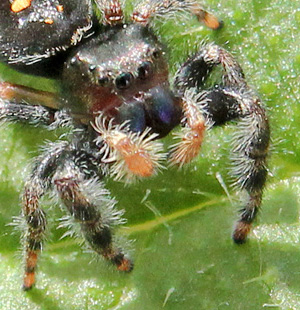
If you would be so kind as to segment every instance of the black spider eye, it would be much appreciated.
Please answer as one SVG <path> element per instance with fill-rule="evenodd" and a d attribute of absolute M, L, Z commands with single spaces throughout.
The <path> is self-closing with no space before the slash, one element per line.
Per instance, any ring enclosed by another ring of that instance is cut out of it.
<path fill-rule="evenodd" d="M 154 50 L 152 56 L 153 54 L 153 58 L 158 59 L 160 57 L 161 53 L 159 50 Z"/>
<path fill-rule="evenodd" d="M 138 69 L 138 77 L 141 79 L 145 79 L 150 75 L 152 70 L 152 66 L 150 62 L 146 61 L 141 64 L 141 65 Z"/>
<path fill-rule="evenodd" d="M 106 76 L 100 76 L 98 79 L 98 83 L 100 86 L 104 86 L 109 82 L 109 78 Z"/>
<path fill-rule="evenodd" d="M 125 72 L 123 73 L 122 73 L 116 78 L 115 83 L 117 88 L 120 89 L 125 89 L 129 87 L 133 79 L 133 75 L 131 73 Z"/>

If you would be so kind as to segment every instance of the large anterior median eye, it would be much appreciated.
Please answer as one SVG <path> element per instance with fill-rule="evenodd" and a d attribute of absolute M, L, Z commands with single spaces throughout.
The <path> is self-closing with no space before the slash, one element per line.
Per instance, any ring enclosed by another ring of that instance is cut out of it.
<path fill-rule="evenodd" d="M 147 77 L 151 74 L 152 70 L 152 66 L 150 62 L 148 61 L 146 61 L 142 63 L 138 68 L 138 77 L 141 79 L 147 79 Z"/>
<path fill-rule="evenodd" d="M 127 72 L 123 72 L 118 76 L 117 77 L 115 81 L 116 87 L 119 89 L 125 89 L 129 87 L 133 79 L 133 75 L 131 73 Z"/>

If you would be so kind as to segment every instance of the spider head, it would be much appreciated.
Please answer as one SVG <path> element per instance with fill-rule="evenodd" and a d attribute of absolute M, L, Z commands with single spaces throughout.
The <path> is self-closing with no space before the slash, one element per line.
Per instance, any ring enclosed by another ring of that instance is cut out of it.
<path fill-rule="evenodd" d="M 124 25 L 111 28 L 105 33 L 81 46 L 72 56 L 67 63 L 63 75 L 63 95 L 71 96 L 73 100 L 66 100 L 72 104 L 70 108 L 73 113 L 82 115 L 91 116 L 95 113 L 101 112 L 109 116 L 115 116 L 119 108 L 124 104 L 149 100 L 152 90 L 159 86 L 169 90 L 167 63 L 164 58 L 164 54 L 162 46 L 157 40 L 155 36 L 145 27 L 132 24 L 130 25 Z"/>

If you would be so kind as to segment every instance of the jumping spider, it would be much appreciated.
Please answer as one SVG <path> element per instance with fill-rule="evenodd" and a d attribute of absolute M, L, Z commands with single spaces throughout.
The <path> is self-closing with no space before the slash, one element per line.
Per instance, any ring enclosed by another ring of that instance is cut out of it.
<path fill-rule="evenodd" d="M 130 271 L 133 267 L 132 261 L 113 242 L 112 225 L 120 221 L 121 213 L 114 209 L 115 202 L 110 198 L 102 180 L 105 175 L 113 175 L 117 180 L 151 176 L 157 172 L 166 158 L 161 143 L 156 140 L 166 135 L 179 124 L 184 128 L 176 137 L 180 139 L 171 147 L 168 159 L 174 165 L 182 166 L 197 156 L 206 130 L 234 120 L 238 123 L 233 145 L 234 176 L 239 187 L 247 192 L 248 196 L 233 233 L 233 238 L 236 243 L 244 242 L 261 203 L 263 189 L 267 174 L 266 162 L 270 135 L 266 113 L 257 95 L 247 84 L 241 67 L 231 54 L 223 48 L 213 44 L 204 45 L 179 68 L 171 86 L 168 77 L 168 68 L 164 48 L 152 30 L 154 18 L 179 11 L 188 11 L 213 30 L 220 27 L 220 22 L 193 0 L 146 0 L 137 6 L 132 14 L 130 23 L 125 23 L 122 7 L 118 0 L 94 0 L 102 14 L 101 22 L 95 17 L 92 0 L 2 0 L 0 6 L 0 60 L 19 71 L 59 79 L 61 90 L 58 95 L 4 82 L 0 82 L 0 113 L 2 120 L 21 121 L 38 126 L 43 125 L 50 129 L 67 126 L 73 130 L 68 141 L 60 141 L 50 145 L 36 160 L 25 186 L 22 205 L 22 212 L 27 227 L 24 234 L 25 270 L 23 287 L 26 291 L 34 285 L 37 260 L 43 245 L 46 226 L 46 214 L 39 205 L 40 198 L 49 190 L 54 190 L 80 227 L 87 242 L 94 251 L 112 262 L 120 271 Z M 213 69 L 219 65 L 222 69 L 222 82 L 208 89 L 204 89 L 204 84 Z"/>

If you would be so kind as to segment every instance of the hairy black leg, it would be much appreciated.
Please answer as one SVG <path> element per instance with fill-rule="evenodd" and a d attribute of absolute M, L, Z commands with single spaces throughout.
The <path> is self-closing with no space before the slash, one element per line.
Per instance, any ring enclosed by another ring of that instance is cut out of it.
<path fill-rule="evenodd" d="M 237 243 L 244 243 L 261 204 L 263 191 L 267 177 L 268 172 L 267 167 L 267 160 L 269 151 L 270 135 L 270 130 L 268 120 L 264 109 L 261 104 L 260 100 L 251 93 L 239 94 L 233 91 L 230 95 L 235 97 L 242 107 L 242 114 L 239 118 L 238 129 L 233 138 L 233 165 L 232 174 L 235 180 L 235 185 L 239 188 L 246 190 L 248 194 L 246 204 L 240 211 L 240 217 L 235 227 L 233 234 L 233 240 Z"/>
<path fill-rule="evenodd" d="M 34 167 L 30 176 L 26 183 L 23 198 L 23 215 L 26 221 L 27 227 L 24 235 L 25 247 L 25 271 L 23 289 L 28 291 L 35 283 L 35 275 L 38 258 L 43 246 L 46 227 L 46 219 L 45 212 L 39 207 L 39 200 L 50 188 L 55 187 L 62 200 L 71 214 L 80 225 L 83 234 L 89 244 L 97 253 L 102 255 L 116 265 L 119 270 L 126 271 L 130 271 L 133 266 L 132 262 L 125 256 L 121 249 L 117 248 L 114 244 L 112 230 L 112 226 L 118 224 L 122 223 L 121 212 L 114 209 L 115 201 L 109 197 L 108 191 L 103 188 L 103 184 L 99 181 L 99 177 L 102 175 L 99 169 L 99 159 L 93 143 L 87 143 L 91 138 L 88 133 L 78 129 L 72 143 L 66 142 L 61 142 L 53 144 L 49 144 L 42 155 L 37 158 Z"/>
<path fill-rule="evenodd" d="M 115 200 L 110 197 L 109 191 L 105 189 L 103 184 L 100 180 L 102 174 L 99 166 L 100 162 L 98 150 L 95 154 L 95 145 L 86 143 L 88 133 L 82 132 L 77 134 L 73 142 L 61 157 L 60 164 L 55 173 L 51 181 L 59 196 L 75 221 L 80 225 L 81 231 L 88 244 L 96 253 L 101 255 L 116 265 L 119 270 L 124 271 L 129 271 L 133 268 L 133 264 L 118 247 L 114 244 L 113 227 L 124 222 L 121 216 L 124 212 L 115 210 Z"/>
<path fill-rule="evenodd" d="M 32 178 L 26 186 L 23 198 L 23 215 L 26 219 L 27 227 L 25 235 L 25 272 L 23 286 L 23 290 L 29 290 L 34 285 L 35 281 L 35 274 L 38 256 L 42 248 L 45 230 L 46 228 L 46 219 L 45 214 L 43 210 L 39 208 L 38 200 L 44 193 L 44 186 L 41 181 L 36 178 Z"/>
<path fill-rule="evenodd" d="M 51 130 L 60 127 L 72 126 L 72 120 L 69 114 L 64 110 L 57 110 L 37 104 L 33 105 L 28 104 L 27 98 L 33 99 L 33 97 L 27 96 L 21 96 L 19 92 L 17 95 L 15 93 L 11 94 L 1 92 L 1 88 L 0 91 L 0 121 L 4 121 L 13 122 L 17 121 L 25 123 L 36 126 L 43 126 Z M 40 97 L 37 93 L 37 95 L 34 99 L 38 100 Z M 4 83 L 0 83 L 0 88 L 2 87 Z M 41 101 L 41 105 L 45 102 Z M 32 101 L 35 103 L 35 100 Z"/>
<path fill-rule="evenodd" d="M 101 214 L 99 206 L 92 203 L 85 193 L 87 186 L 91 186 L 91 183 L 81 181 L 75 176 L 62 178 L 57 178 L 53 180 L 60 197 L 70 213 L 80 225 L 82 234 L 90 246 L 94 251 L 110 261 L 117 266 L 118 270 L 125 271 L 131 271 L 133 264 L 125 255 L 122 251 L 113 244 L 113 237 L 109 222 L 104 220 Z M 111 203 L 107 198 L 101 202 L 103 206 L 107 205 L 107 208 L 112 208 L 112 205 L 107 204 Z M 103 199 L 107 193 L 101 188 L 101 184 L 97 183 L 97 191 L 103 191 Z"/>
<path fill-rule="evenodd" d="M 207 92 L 208 104 L 204 109 L 212 121 L 215 126 L 221 125 L 230 120 L 237 120 L 237 128 L 233 137 L 232 159 L 233 163 L 231 171 L 236 187 L 246 191 L 248 195 L 245 205 L 240 211 L 240 217 L 236 224 L 233 234 L 233 240 L 237 243 L 244 243 L 261 204 L 263 191 L 267 177 L 268 172 L 267 167 L 267 160 L 269 151 L 270 135 L 270 130 L 267 116 L 262 104 L 256 95 L 248 89 L 230 89 L 218 89 L 214 91 Z"/>
<path fill-rule="evenodd" d="M 127 258 L 121 249 L 117 248 L 114 244 L 110 221 L 109 217 L 105 219 L 101 213 L 100 207 L 105 207 L 109 210 L 113 208 L 114 202 L 108 198 L 108 192 L 103 189 L 103 185 L 96 179 L 90 179 L 89 181 L 85 181 L 76 175 L 70 175 L 69 171 L 62 171 L 61 175 L 67 175 L 64 177 L 55 177 L 54 182 L 59 195 L 64 204 L 77 223 L 79 223 L 83 236 L 93 250 L 107 259 L 117 266 L 118 270 L 125 271 L 130 271 L 133 267 L 131 260 Z M 91 192 L 91 187 L 93 187 L 93 194 L 97 201 L 97 204 L 93 203 L 87 193 Z M 110 216 L 116 216 L 116 212 L 115 214 Z"/>
<path fill-rule="evenodd" d="M 188 11 L 197 17 L 199 21 L 203 22 L 206 26 L 213 29 L 217 29 L 221 27 L 222 23 L 216 17 L 210 13 L 204 10 L 200 4 L 195 1 L 191 0 L 146 0 L 138 4 L 135 10 L 132 15 L 132 19 L 133 21 L 144 25 L 148 25 L 154 17 L 158 16 L 162 16 L 174 13 L 180 11 Z"/>
<path fill-rule="evenodd" d="M 176 74 L 175 80 L 174 84 L 177 90 L 183 94 L 186 89 L 193 88 L 201 89 L 204 83 L 214 68 L 219 65 L 223 66 L 222 86 L 230 88 L 248 88 L 242 68 L 233 56 L 226 50 L 219 46 L 213 44 L 209 44 L 202 47 L 199 52 L 188 59 L 181 67 Z"/>
<path fill-rule="evenodd" d="M 30 290 L 35 283 L 35 273 L 37 264 L 38 256 L 42 249 L 46 227 L 46 219 L 45 212 L 39 207 L 39 200 L 50 186 L 50 181 L 57 164 L 57 161 L 63 150 L 66 146 L 64 142 L 51 146 L 46 154 L 37 158 L 36 163 L 29 178 L 26 183 L 23 198 L 23 213 L 27 226 L 24 236 L 25 246 L 25 272 L 23 286 L 23 290 Z"/>
<path fill-rule="evenodd" d="M 267 159 L 269 150 L 270 136 L 270 132 L 268 120 L 265 110 L 260 100 L 247 84 L 241 67 L 231 54 L 222 48 L 215 45 L 206 45 L 197 54 L 189 59 L 180 69 L 177 74 L 175 81 L 175 85 L 180 95 L 185 99 L 191 97 L 192 106 L 213 126 L 222 125 L 234 119 L 237 123 L 237 129 L 233 139 L 233 164 L 232 175 L 235 180 L 235 185 L 239 188 L 246 191 L 248 195 L 245 205 L 240 212 L 240 216 L 233 233 L 233 240 L 237 243 L 243 243 L 246 239 L 253 221 L 261 204 L 262 196 L 267 176 Z M 217 64 L 223 67 L 222 83 L 207 91 L 200 91 L 203 84 L 211 71 Z M 185 122 L 189 124 L 191 116 L 185 114 L 186 119 Z M 186 95 L 192 92 L 192 96 Z"/>

